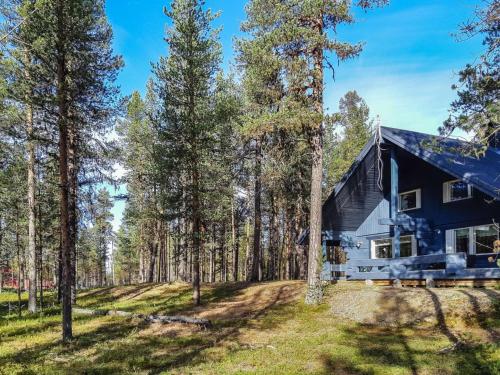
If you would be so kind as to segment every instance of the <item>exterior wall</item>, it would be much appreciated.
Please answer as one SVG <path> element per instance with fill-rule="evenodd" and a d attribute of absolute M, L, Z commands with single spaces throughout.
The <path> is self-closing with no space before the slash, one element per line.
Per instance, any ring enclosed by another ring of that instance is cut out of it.
<path fill-rule="evenodd" d="M 399 193 L 421 188 L 421 208 L 400 213 L 400 216 L 409 218 L 419 223 L 416 229 L 408 230 L 403 229 L 401 235 L 414 234 L 417 240 L 417 255 L 430 255 L 445 254 L 445 230 L 487 224 L 491 224 L 493 219 L 500 223 L 500 201 L 491 202 L 491 198 L 473 188 L 472 198 L 455 202 L 443 203 L 443 182 L 457 179 L 398 147 L 397 154 L 399 162 Z M 388 219 L 390 215 L 390 197 L 388 191 L 390 184 L 389 176 L 385 172 L 384 181 L 384 193 L 378 196 L 378 202 L 374 207 L 373 200 L 376 195 L 370 195 L 371 202 L 365 206 L 364 210 L 357 211 L 357 220 L 362 223 L 355 229 L 345 228 L 349 230 L 330 231 L 329 239 L 340 243 L 348 255 L 348 266 L 359 260 L 367 260 L 371 258 L 370 249 L 370 240 L 383 237 L 391 237 L 390 226 L 380 224 L 378 219 Z M 487 262 L 487 256 L 471 256 L 468 260 L 468 267 L 478 268 L 487 267 L 497 267 Z M 372 173 L 372 160 L 363 161 L 371 166 L 366 169 Z M 357 198 L 361 199 L 357 207 L 363 204 L 363 198 L 357 194 Z M 335 229 L 335 220 L 330 219 L 331 226 Z M 363 184 L 363 181 L 358 178 L 356 184 Z M 338 217 L 338 210 L 331 215 Z M 373 190 L 373 184 L 368 183 L 369 188 Z M 323 215 L 329 216 L 328 209 Z"/>
<path fill-rule="evenodd" d="M 427 219 L 431 227 L 429 235 L 418 239 L 419 255 L 445 253 L 445 230 L 492 223 L 492 219 L 500 220 L 500 201 L 491 202 L 491 198 L 476 189 L 472 190 L 472 198 L 443 204 L 443 183 L 456 178 L 415 157 L 400 149 L 400 155 L 402 159 L 399 182 L 401 192 L 417 189 L 421 189 L 421 208 L 404 212 L 405 215 L 411 218 L 423 218 Z"/>

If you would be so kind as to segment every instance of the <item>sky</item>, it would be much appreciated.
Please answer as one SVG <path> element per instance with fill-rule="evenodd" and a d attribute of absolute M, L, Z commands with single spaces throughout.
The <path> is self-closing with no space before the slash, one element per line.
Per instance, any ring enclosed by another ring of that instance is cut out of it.
<path fill-rule="evenodd" d="M 475 62 L 482 50 L 481 41 L 477 38 L 458 42 L 455 35 L 460 25 L 471 18 L 480 0 L 392 0 L 388 6 L 366 12 L 356 11 L 356 24 L 342 26 L 337 31 L 336 37 L 342 41 L 366 43 L 361 57 L 338 64 L 335 59 L 335 80 L 331 71 L 326 72 L 325 108 L 329 112 L 337 111 L 339 99 L 349 90 L 356 90 L 369 106 L 373 117 L 379 116 L 382 125 L 434 134 L 447 116 L 449 105 L 456 96 L 450 86 L 457 81 L 457 72 L 468 63 Z M 170 0 L 107 0 L 107 15 L 113 27 L 115 52 L 123 56 L 125 65 L 118 80 L 123 96 L 128 95 L 137 90 L 144 94 L 146 82 L 151 75 L 151 64 L 167 54 L 167 46 L 164 40 L 165 30 L 168 19 L 163 12 L 163 7 L 169 5 Z M 223 69 L 227 71 L 234 70 L 234 38 L 243 37 L 239 27 L 245 18 L 245 0 L 206 0 L 206 7 L 222 13 L 214 23 L 214 27 L 223 27 L 220 35 L 224 56 Z M 125 202 L 116 202 L 113 210 L 115 231 L 119 227 Z"/>

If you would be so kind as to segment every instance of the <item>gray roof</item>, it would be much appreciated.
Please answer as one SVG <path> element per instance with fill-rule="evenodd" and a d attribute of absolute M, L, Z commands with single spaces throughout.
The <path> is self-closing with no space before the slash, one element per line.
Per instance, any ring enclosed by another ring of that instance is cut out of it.
<path fill-rule="evenodd" d="M 464 147 L 466 143 L 457 139 L 441 137 L 419 132 L 386 127 L 381 127 L 382 139 L 392 143 L 451 175 L 468 183 L 479 190 L 495 199 L 500 199 L 500 149 L 492 147 L 488 148 L 484 156 L 479 158 L 462 154 L 459 149 Z M 334 197 L 342 188 L 369 151 L 375 145 L 373 136 L 357 157 L 349 170 L 336 185 L 328 200 Z"/>
<path fill-rule="evenodd" d="M 484 156 L 477 158 L 473 156 L 464 155 L 464 153 L 459 151 L 465 144 L 464 142 L 454 139 L 435 136 L 417 132 L 386 127 L 382 127 L 382 137 L 386 140 L 404 149 L 414 155 L 426 161 L 432 165 L 468 183 L 479 190 L 495 199 L 500 199 L 500 149 L 491 147 L 487 149 Z M 436 147 L 428 145 L 436 140 Z"/>

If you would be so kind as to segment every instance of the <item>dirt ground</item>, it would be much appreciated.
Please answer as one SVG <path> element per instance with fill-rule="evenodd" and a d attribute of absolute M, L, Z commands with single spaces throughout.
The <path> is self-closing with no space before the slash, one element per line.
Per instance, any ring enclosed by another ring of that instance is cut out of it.
<path fill-rule="evenodd" d="M 483 317 L 495 310 L 500 302 L 500 292 L 490 288 L 415 288 L 409 287 L 401 288 L 368 286 L 357 283 L 343 282 L 330 289 L 331 312 L 336 316 L 366 324 L 391 325 L 409 325 L 424 322 L 435 324 L 443 324 L 445 320 L 448 325 L 481 325 Z M 498 338 L 500 334 L 498 329 L 491 333 Z"/>

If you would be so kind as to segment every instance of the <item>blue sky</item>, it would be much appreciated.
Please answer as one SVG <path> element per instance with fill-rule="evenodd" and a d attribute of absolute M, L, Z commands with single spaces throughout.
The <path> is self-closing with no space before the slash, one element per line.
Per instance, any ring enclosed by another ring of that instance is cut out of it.
<path fill-rule="evenodd" d="M 339 40 L 366 42 L 365 49 L 359 58 L 341 63 L 337 66 L 334 81 L 331 74 L 327 72 L 325 100 L 325 107 L 331 112 L 337 109 L 339 100 L 347 91 L 355 89 L 366 101 L 371 110 L 372 116 L 379 115 L 383 125 L 431 133 L 436 133 L 438 127 L 447 116 L 449 105 L 455 96 L 450 87 L 457 80 L 457 72 L 467 63 L 476 60 L 482 50 L 481 41 L 476 38 L 458 43 L 453 35 L 461 24 L 471 17 L 480 0 L 393 0 L 387 7 L 370 11 L 356 13 L 358 23 L 340 27 L 337 34 Z M 122 94 L 127 95 L 136 90 L 144 92 L 145 83 L 151 74 L 151 64 L 167 53 L 166 43 L 163 39 L 167 19 L 162 10 L 164 6 L 169 4 L 169 0 L 107 0 L 107 13 L 114 30 L 115 38 L 114 43 L 115 51 L 123 56 L 126 65 L 119 77 Z M 223 12 L 213 26 L 222 26 L 221 39 L 224 55 L 224 70 L 231 69 L 234 58 L 233 42 L 235 37 L 241 36 L 240 25 L 245 18 L 245 0 L 206 0 L 206 7 Z M 119 224 L 124 202 L 118 202 L 114 209 L 116 230 Z"/>

